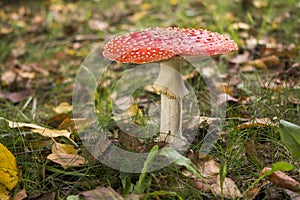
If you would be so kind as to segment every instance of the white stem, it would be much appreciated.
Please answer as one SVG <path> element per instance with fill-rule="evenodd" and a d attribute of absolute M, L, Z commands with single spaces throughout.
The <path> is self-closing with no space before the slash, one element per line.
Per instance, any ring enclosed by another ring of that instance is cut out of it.
<path fill-rule="evenodd" d="M 189 92 L 187 88 L 185 87 L 184 82 L 180 73 L 179 72 L 179 62 L 175 60 L 176 61 L 170 61 L 161 63 L 160 70 L 157 80 L 154 83 L 153 87 L 157 93 L 161 94 L 161 117 L 160 132 L 159 141 L 163 141 L 167 143 L 177 143 L 177 141 L 181 143 L 184 141 L 184 137 L 182 135 L 182 97 L 186 96 Z"/>
<path fill-rule="evenodd" d="M 167 143 L 173 143 L 175 140 L 175 138 L 181 139 L 183 138 L 181 130 L 182 112 L 182 100 L 181 98 L 175 99 L 169 98 L 165 95 L 161 95 L 161 117 L 160 130 L 160 134 L 159 141 L 163 141 Z"/>

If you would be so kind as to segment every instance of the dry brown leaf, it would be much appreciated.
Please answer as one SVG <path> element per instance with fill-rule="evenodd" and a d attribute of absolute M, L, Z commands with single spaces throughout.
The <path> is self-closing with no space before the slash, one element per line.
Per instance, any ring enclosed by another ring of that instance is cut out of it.
<path fill-rule="evenodd" d="M 223 183 L 223 193 L 221 192 L 220 175 L 219 176 L 220 170 L 220 165 L 210 157 L 206 156 L 204 158 L 200 159 L 198 159 L 204 155 L 200 154 L 196 156 L 192 155 L 189 155 L 189 156 L 193 161 L 199 170 L 199 172 L 206 178 L 199 178 L 194 175 L 190 172 L 186 170 L 183 170 L 182 174 L 189 177 L 192 179 L 191 182 L 194 187 L 204 192 L 209 192 L 213 193 L 218 196 L 224 196 L 224 197 L 233 199 L 238 198 L 242 196 L 239 190 L 236 185 L 232 179 L 226 177 Z"/>
<path fill-rule="evenodd" d="M 9 100 L 13 103 L 17 103 L 22 101 L 34 94 L 34 91 L 30 89 L 26 90 L 23 90 L 15 92 L 1 92 L 0 90 L 0 98 L 4 98 Z"/>
<path fill-rule="evenodd" d="M 275 55 L 269 55 L 271 56 L 267 56 L 260 59 L 269 67 L 271 67 L 275 65 L 278 65 L 280 62 L 279 58 Z"/>
<path fill-rule="evenodd" d="M 300 194 L 289 190 L 287 189 L 283 190 L 287 193 L 291 200 L 300 200 Z"/>
<path fill-rule="evenodd" d="M 110 187 L 106 188 L 104 187 L 100 187 L 93 190 L 87 191 L 80 193 L 80 196 L 82 196 L 84 200 L 93 200 L 97 199 L 110 200 L 123 200 L 125 199 L 112 188 Z"/>
<path fill-rule="evenodd" d="M 56 193 L 54 192 L 44 192 L 46 193 L 37 194 L 29 197 L 30 200 L 55 200 L 56 198 Z"/>
<path fill-rule="evenodd" d="M 261 188 L 260 187 L 256 187 L 254 188 L 253 188 L 245 193 L 243 197 L 243 199 L 247 200 L 251 200 L 255 198 L 258 194 Z"/>
<path fill-rule="evenodd" d="M 65 130 L 56 130 L 47 128 L 34 124 L 18 122 L 16 122 L 4 119 L 7 121 L 10 128 L 26 128 L 30 129 L 30 131 L 37 133 L 45 137 L 61 137 L 61 136 L 65 137 L 70 138 L 71 133 L 69 131 Z"/>
<path fill-rule="evenodd" d="M 300 192 L 300 183 L 294 179 L 284 173 L 285 172 L 279 171 L 277 171 L 268 176 L 269 177 L 269 181 L 283 188 L 288 189 L 295 192 Z M 262 169 L 262 174 L 264 174 L 269 171 L 273 169 L 272 168 L 266 167 Z"/>
<path fill-rule="evenodd" d="M 246 122 L 237 126 L 237 129 L 240 130 L 249 128 L 260 127 L 272 126 L 276 126 L 279 124 L 277 123 L 272 122 L 269 118 L 256 118 L 256 119 Z"/>
<path fill-rule="evenodd" d="M 267 68 L 266 64 L 262 61 L 264 60 L 258 59 L 254 60 L 252 60 L 247 62 L 246 65 L 254 66 L 255 67 L 259 69 L 263 69 L 266 70 Z"/>
<path fill-rule="evenodd" d="M 27 190 L 23 189 L 19 191 L 18 191 L 16 195 L 14 196 L 14 200 L 23 200 L 27 198 L 28 197 L 26 193 L 26 191 Z"/>
<path fill-rule="evenodd" d="M 63 114 L 58 114 L 50 118 L 47 122 L 47 123 L 49 126 L 57 128 L 59 126 L 67 119 L 69 118 L 71 120 L 69 117 L 69 115 L 65 113 L 61 113 Z"/>
<path fill-rule="evenodd" d="M 239 190 L 236 185 L 232 179 L 226 177 L 223 183 L 223 192 L 221 192 L 221 188 L 220 177 L 219 174 L 216 179 L 216 182 L 211 185 L 212 191 L 215 194 L 219 196 L 223 196 L 227 198 L 234 199 L 240 198 L 242 196 Z"/>
<path fill-rule="evenodd" d="M 198 163 L 197 166 L 199 170 L 200 173 L 205 177 L 209 177 L 218 175 L 220 171 L 220 167 L 219 163 L 218 163 L 212 159 L 210 158 L 207 160 L 206 160 L 203 162 Z"/>
<path fill-rule="evenodd" d="M 60 164 L 63 168 L 74 167 L 78 167 L 82 166 L 85 162 L 85 158 L 79 155 L 75 155 L 66 153 L 59 153 L 55 154 L 51 154 L 47 156 L 47 160 L 48 159 L 56 163 Z"/>

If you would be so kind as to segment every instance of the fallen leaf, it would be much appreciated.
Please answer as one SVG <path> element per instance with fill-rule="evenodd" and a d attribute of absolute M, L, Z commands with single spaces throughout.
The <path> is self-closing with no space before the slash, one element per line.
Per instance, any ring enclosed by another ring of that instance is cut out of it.
<path fill-rule="evenodd" d="M 75 155 L 66 153 L 59 153 L 55 154 L 49 154 L 46 158 L 56 163 L 61 165 L 63 168 L 74 167 L 78 167 L 82 166 L 85 162 L 85 158 L 79 155 Z"/>
<path fill-rule="evenodd" d="M 300 192 L 300 183 L 294 179 L 284 173 L 285 172 L 280 171 L 276 171 L 268 176 L 269 177 L 269 181 L 283 188 L 288 189 L 295 192 Z M 264 169 L 263 167 L 262 174 L 268 173 L 267 172 L 272 170 L 273 169 L 269 167 L 265 167 Z"/>
<path fill-rule="evenodd" d="M 189 157 L 193 158 L 193 161 L 198 169 L 200 173 L 205 178 L 199 178 L 194 175 L 190 172 L 186 170 L 183 170 L 182 174 L 189 177 L 192 179 L 191 182 L 194 187 L 204 192 L 210 192 L 218 196 L 224 196 L 224 197 L 232 199 L 239 198 L 242 196 L 238 188 L 232 179 L 225 177 L 223 184 L 223 192 L 221 192 L 220 171 L 220 164 L 215 161 L 211 158 L 207 156 L 203 157 L 202 153 L 195 156 L 193 155 L 189 155 Z"/>
<path fill-rule="evenodd" d="M 22 101 L 34 94 L 34 91 L 30 89 L 26 90 L 23 90 L 15 92 L 4 92 L 0 91 L 0 98 L 4 98 L 9 100 L 13 103 L 17 103 Z"/>
<path fill-rule="evenodd" d="M 10 85 L 16 80 L 17 76 L 16 72 L 13 70 L 7 70 L 3 72 L 1 76 L 2 85 L 6 86 Z"/>
<path fill-rule="evenodd" d="M 232 26 L 232 28 L 237 30 L 238 29 L 249 30 L 250 29 L 250 25 L 246 23 L 242 22 L 236 22 L 238 23 L 234 23 L 230 26 Z"/>
<path fill-rule="evenodd" d="M 31 129 L 32 132 L 37 133 L 45 137 L 59 137 L 64 136 L 62 137 L 70 138 L 71 133 L 69 131 L 65 130 L 57 130 L 46 128 L 39 129 L 41 128 L 37 129 Z"/>
<path fill-rule="evenodd" d="M 14 200 L 23 200 L 27 198 L 28 197 L 26 193 L 26 191 L 27 190 L 23 189 L 19 191 L 18 191 L 16 195 L 14 196 Z"/>
<path fill-rule="evenodd" d="M 252 2 L 253 4 L 256 8 L 260 8 L 268 6 L 268 2 L 265 0 L 255 0 Z"/>
<path fill-rule="evenodd" d="M 245 62 L 249 61 L 250 56 L 250 52 L 249 51 L 245 51 L 241 54 L 238 54 L 229 61 L 232 63 L 238 64 L 247 63 Z"/>
<path fill-rule="evenodd" d="M 257 187 L 253 188 L 245 193 L 243 197 L 243 199 L 248 200 L 250 200 L 255 199 L 255 198 L 258 194 L 260 190 L 260 187 Z"/>
<path fill-rule="evenodd" d="M 229 178 L 225 177 L 225 179 L 223 183 L 223 192 L 221 192 L 221 187 L 220 178 L 219 176 L 221 175 L 218 175 L 216 179 L 216 183 L 214 183 L 211 185 L 211 189 L 213 193 L 218 195 L 219 196 L 223 196 L 227 198 L 234 199 L 240 198 L 242 196 L 239 190 L 233 180 Z"/>
<path fill-rule="evenodd" d="M 53 108 L 52 110 L 58 114 L 70 112 L 73 110 L 73 106 L 71 105 L 67 102 L 61 102 L 58 106 Z"/>
<path fill-rule="evenodd" d="M 12 128 L 26 128 L 30 129 L 30 131 L 37 133 L 45 137 L 59 137 L 64 136 L 62 137 L 70 138 L 71 133 L 69 131 L 65 130 L 56 130 L 48 128 L 43 127 L 35 124 L 26 123 L 18 122 L 11 121 L 3 118 L 0 118 L 1 119 L 3 119 L 8 122 L 9 127 Z"/>
<path fill-rule="evenodd" d="M 0 186 L 3 186 L 9 190 L 11 190 L 17 185 L 18 181 L 18 170 L 16 160 L 14 156 L 4 145 L 0 143 L 0 161 L 1 159 L 0 166 Z"/>
<path fill-rule="evenodd" d="M 300 194 L 289 190 L 287 189 L 283 190 L 287 193 L 291 200 L 300 200 Z"/>
<path fill-rule="evenodd" d="M 65 113 L 61 113 L 63 114 L 58 114 L 50 118 L 47 122 L 48 125 L 52 127 L 56 127 L 56 128 L 61 125 L 61 123 L 68 118 L 69 118 L 69 115 Z"/>
<path fill-rule="evenodd" d="M 259 69 L 263 69 L 266 70 L 267 68 L 266 64 L 262 61 L 264 60 L 258 59 L 254 60 L 251 60 L 246 63 L 246 65 L 254 66 L 255 67 Z"/>
<path fill-rule="evenodd" d="M 269 55 L 271 56 L 262 57 L 261 60 L 269 67 L 271 67 L 275 65 L 278 65 L 280 62 L 279 58 L 275 55 Z"/>
<path fill-rule="evenodd" d="M 10 200 L 11 199 L 9 195 L 9 191 L 2 185 L 0 183 L 0 199 L 3 200 Z"/>
<path fill-rule="evenodd" d="M 54 143 L 52 146 L 52 153 L 54 154 L 65 153 L 69 154 L 78 155 L 77 150 L 75 150 L 74 146 L 68 144 Z"/>
<path fill-rule="evenodd" d="M 92 30 L 102 31 L 106 30 L 109 26 L 107 22 L 98 20 L 96 19 L 90 19 L 88 22 L 89 28 Z"/>
<path fill-rule="evenodd" d="M 272 122 L 269 118 L 257 118 L 253 120 L 251 120 L 249 121 L 241 124 L 237 126 L 237 129 L 240 130 L 249 128 L 260 127 L 272 126 L 276 126 L 279 124 L 275 122 L 276 123 Z"/>
<path fill-rule="evenodd" d="M 203 175 L 205 177 L 215 176 L 219 174 L 220 172 L 220 167 L 219 163 L 218 163 L 212 159 L 210 158 L 208 159 L 203 162 L 199 161 L 201 162 L 197 163 L 197 166 L 202 176 Z"/>
<path fill-rule="evenodd" d="M 38 194 L 31 196 L 29 196 L 29 199 L 32 200 L 55 200 L 56 198 L 56 193 L 54 192 L 47 192 L 39 194 Z"/>
<path fill-rule="evenodd" d="M 110 187 L 106 188 L 104 187 L 100 187 L 93 190 L 87 191 L 80 193 L 80 196 L 82 196 L 84 200 L 93 200 L 97 199 L 110 200 L 123 200 L 125 199 L 112 188 Z"/>

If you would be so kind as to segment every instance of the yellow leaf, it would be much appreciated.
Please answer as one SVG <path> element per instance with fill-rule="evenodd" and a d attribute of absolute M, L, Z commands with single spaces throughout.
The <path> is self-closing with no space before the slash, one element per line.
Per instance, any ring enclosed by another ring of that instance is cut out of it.
<path fill-rule="evenodd" d="M 143 18 L 148 15 L 149 12 L 147 11 L 142 11 L 140 12 L 136 12 L 131 16 L 129 18 L 130 21 L 134 23 L 135 23 Z"/>
<path fill-rule="evenodd" d="M 9 194 L 9 193 L 6 188 L 2 185 L 0 183 L 0 199 L 3 200 L 9 200 L 10 199 Z"/>
<path fill-rule="evenodd" d="M 141 4 L 141 9 L 144 10 L 150 10 L 152 8 L 152 4 L 150 3 L 145 3 Z"/>
<path fill-rule="evenodd" d="M 18 181 L 18 170 L 16 160 L 14 156 L 4 145 L 0 143 L 0 186 L 2 185 L 6 187 L 9 190 L 13 189 L 16 185 Z M 2 191 L 0 191 L 1 192 L 2 194 Z"/>
<path fill-rule="evenodd" d="M 128 111 L 129 116 L 133 117 L 138 116 L 142 116 L 142 110 L 135 104 L 131 104 L 127 111 Z"/>
<path fill-rule="evenodd" d="M 74 146 L 67 144 L 56 143 L 52 145 L 52 152 L 53 154 L 64 153 L 70 154 L 77 155 L 77 150 L 75 150 Z"/>
<path fill-rule="evenodd" d="M 169 0 L 169 4 L 172 6 L 176 6 L 178 3 L 178 1 L 176 0 Z"/>
<path fill-rule="evenodd" d="M 66 113 L 72 111 L 73 108 L 72 105 L 71 105 L 67 102 L 61 102 L 58 106 L 52 109 L 53 111 L 59 114 L 64 113 Z"/>

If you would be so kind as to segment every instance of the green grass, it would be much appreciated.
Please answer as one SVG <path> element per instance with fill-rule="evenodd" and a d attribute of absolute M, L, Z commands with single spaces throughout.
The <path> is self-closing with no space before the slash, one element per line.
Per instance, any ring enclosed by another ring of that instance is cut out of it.
<path fill-rule="evenodd" d="M 0 117 L 15 121 L 47 125 L 50 118 L 56 115 L 51 109 L 64 101 L 72 103 L 72 85 L 79 66 L 87 52 L 97 44 L 110 36 L 130 29 L 160 26 L 171 26 L 203 28 L 229 34 L 244 50 L 248 48 L 241 36 L 242 30 L 233 29 L 231 24 L 235 22 L 243 22 L 250 25 L 250 29 L 245 32 L 258 39 L 266 37 L 274 37 L 276 44 L 291 45 L 295 46 L 291 54 L 283 52 L 279 57 L 281 62 L 277 69 L 259 70 L 250 73 L 236 71 L 235 77 L 240 77 L 242 85 L 233 85 L 235 98 L 252 96 L 253 100 L 246 104 L 236 103 L 228 103 L 226 110 L 226 120 L 222 136 L 210 154 L 213 159 L 226 166 L 226 176 L 231 178 L 237 185 L 241 192 L 246 191 L 258 177 L 261 169 L 279 161 L 285 161 L 295 166 L 296 170 L 287 173 L 294 178 L 298 179 L 299 162 L 292 158 L 280 140 L 278 128 L 273 126 L 251 127 L 239 130 L 237 126 L 242 122 L 236 118 L 271 118 L 275 122 L 281 119 L 300 125 L 300 89 L 285 84 L 287 80 L 293 80 L 290 76 L 280 77 L 273 72 L 277 70 L 283 74 L 293 64 L 299 61 L 299 39 L 296 35 L 299 31 L 296 25 L 299 20 L 299 4 L 296 0 L 278 1 L 267 0 L 265 6 L 257 8 L 249 1 L 194 1 L 179 0 L 171 7 L 168 1 L 145 1 L 141 4 L 133 5 L 128 2 L 112 1 L 77 1 L 74 5 L 79 9 L 73 12 L 82 12 L 84 20 L 80 22 L 57 21 L 48 12 L 51 1 L 45 1 L 40 5 L 33 1 L 34 7 L 28 16 L 41 15 L 47 19 L 40 32 L 28 32 L 29 21 L 25 28 L 20 27 L 12 18 L 0 18 L 0 25 L 12 27 L 14 31 L 8 35 L 0 35 L 0 76 L 5 70 L 17 68 L 26 71 L 34 71 L 36 76 L 30 83 L 25 79 L 12 85 L 6 86 L 0 80 L 0 90 L 12 92 L 25 89 L 27 84 L 36 91 L 32 98 L 15 104 L 0 98 Z M 98 161 L 94 161 L 82 167 L 65 169 L 45 158 L 51 151 L 52 140 L 44 138 L 27 130 L 21 129 L 10 129 L 4 122 L 0 120 L 0 141 L 16 156 L 20 172 L 20 182 L 12 192 L 12 196 L 24 188 L 30 196 L 48 192 L 55 192 L 58 199 L 64 199 L 69 195 L 93 189 L 99 186 L 110 187 L 122 193 L 122 181 L 120 172 L 110 168 Z M 156 191 L 173 191 L 183 199 L 209 199 L 216 198 L 211 194 L 205 193 L 194 188 L 186 177 L 181 174 L 181 168 L 175 165 L 171 165 L 163 169 L 146 174 L 145 180 L 152 179 L 151 184 L 145 191 L 150 194 Z M 109 132 L 116 133 L 120 131 L 112 118 L 112 106 L 111 96 L 116 82 L 125 69 L 108 71 L 103 81 L 111 81 L 110 87 L 97 87 L 99 94 L 96 100 L 96 107 L 100 124 Z M 197 74 L 188 82 L 193 86 L 199 102 L 201 116 L 209 116 L 211 107 L 208 102 L 205 84 L 201 76 Z M 257 183 L 261 188 L 257 199 L 268 199 L 271 195 L 283 199 L 289 199 L 282 189 L 265 181 Z M 149 105 L 138 101 L 146 99 L 149 103 L 159 103 L 159 96 L 140 89 L 134 93 L 136 101 L 146 115 Z M 100 36 L 101 41 L 86 41 L 81 43 L 81 47 L 73 54 L 68 51 L 73 48 L 74 38 L 78 34 L 92 34 Z M 102 31 L 90 30 L 87 21 L 96 15 L 96 19 L 107 22 L 110 27 Z M 218 64 L 222 74 L 228 74 L 235 66 L 223 57 L 213 59 Z M 15 49 L 17 40 L 26 42 L 26 53 L 18 58 L 11 58 L 11 50 Z M 199 128 L 197 138 L 190 148 L 196 151 L 200 149 L 200 143 L 207 132 L 207 127 Z M 22 6 L 30 8 L 21 1 L 3 6 L 7 15 L 18 10 Z M 49 77 L 25 67 L 30 63 L 36 63 L 39 67 L 49 71 Z M 63 26 L 70 23 L 78 26 L 76 32 L 70 35 L 64 33 Z M 277 90 L 270 89 L 271 80 L 280 80 L 284 86 Z M 82 145 L 77 134 L 72 137 L 79 144 L 79 149 L 91 158 Z M 143 12 L 148 14 L 133 22 L 130 16 Z M 260 58 L 259 49 L 250 50 L 252 59 Z M 175 195 L 167 194 L 160 199 L 179 199 Z M 132 174 L 130 181 L 135 185 L 139 176 Z M 190 67 L 182 72 L 188 74 L 192 71 Z M 63 13 L 64 17 L 72 18 L 72 14 Z M 67 142 L 62 138 L 56 138 L 57 142 Z M 31 42 L 41 36 L 37 43 Z M 299 103 L 293 103 L 292 99 L 297 99 Z M 66 1 L 68 5 L 72 5 L 72 1 Z M 12 61 L 18 61 L 16 67 Z M 268 86 L 264 88 L 259 82 Z M 146 4 L 150 4 L 150 10 Z"/>

